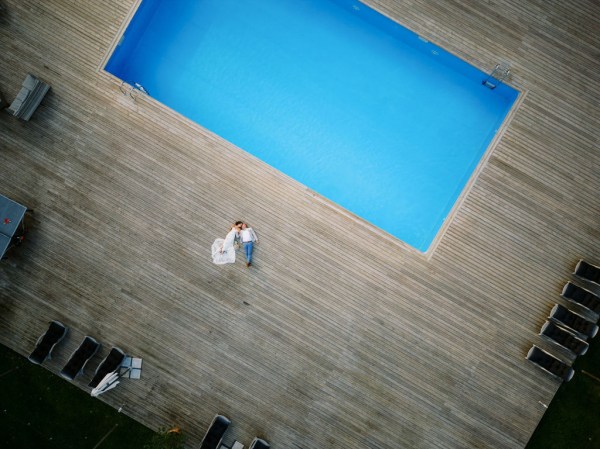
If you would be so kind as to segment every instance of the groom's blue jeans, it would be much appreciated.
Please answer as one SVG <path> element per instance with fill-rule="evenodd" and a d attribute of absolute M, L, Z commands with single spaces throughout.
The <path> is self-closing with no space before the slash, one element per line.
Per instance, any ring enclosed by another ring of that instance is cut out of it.
<path fill-rule="evenodd" d="M 253 242 L 247 242 L 243 243 L 244 248 L 247 262 L 251 262 L 252 256 L 253 246 Z"/>

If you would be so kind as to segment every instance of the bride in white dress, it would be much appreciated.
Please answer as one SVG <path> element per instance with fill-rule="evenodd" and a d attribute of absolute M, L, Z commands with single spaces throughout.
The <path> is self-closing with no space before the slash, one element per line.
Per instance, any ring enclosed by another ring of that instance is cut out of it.
<path fill-rule="evenodd" d="M 235 241 L 239 234 L 242 225 L 236 223 L 231 229 L 225 238 L 225 239 L 220 238 L 215 240 L 211 248 L 213 263 L 221 265 L 221 264 L 234 263 L 235 261 L 235 254 L 236 250 L 234 246 Z"/>

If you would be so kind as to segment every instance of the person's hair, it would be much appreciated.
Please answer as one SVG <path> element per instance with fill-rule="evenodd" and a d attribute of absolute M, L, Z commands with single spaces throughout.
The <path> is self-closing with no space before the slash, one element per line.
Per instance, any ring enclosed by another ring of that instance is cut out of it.
<path fill-rule="evenodd" d="M 244 224 L 243 223 L 242 221 L 236 221 L 234 225 L 236 226 L 240 226 Z"/>

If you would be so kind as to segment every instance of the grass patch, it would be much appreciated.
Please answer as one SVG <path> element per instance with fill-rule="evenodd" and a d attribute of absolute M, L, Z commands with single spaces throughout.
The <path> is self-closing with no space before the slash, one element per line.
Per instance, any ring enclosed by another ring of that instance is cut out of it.
<path fill-rule="evenodd" d="M 525 449 L 564 449 L 568 448 L 589 449 L 600 449 L 600 427 L 597 422 L 600 415 L 600 345 L 597 341 L 591 340 L 588 352 L 577 359 L 574 365 L 575 375 L 570 382 L 562 384 L 527 445 Z"/>
<path fill-rule="evenodd" d="M 152 438 L 154 433 L 146 427 L 91 396 L 77 387 L 39 366 L 31 363 L 25 358 L 0 344 L 0 447 L 15 449 L 55 449 L 117 449 L 141 447 Z"/>

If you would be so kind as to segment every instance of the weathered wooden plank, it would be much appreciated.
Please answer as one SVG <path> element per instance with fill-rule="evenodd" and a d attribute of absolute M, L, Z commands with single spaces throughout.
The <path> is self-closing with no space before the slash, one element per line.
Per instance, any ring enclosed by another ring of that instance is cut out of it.
<path fill-rule="evenodd" d="M 490 2 L 368 0 L 368 4 L 485 71 L 502 59 L 512 64 L 512 83 L 527 94 L 433 252 L 426 257 L 331 204 L 325 199 L 150 98 L 131 99 L 120 94 L 118 81 L 98 69 L 135 2 L 19 1 L 9 0 L 0 31 L 0 61 L 11 70 L 0 71 L 0 87 L 10 100 L 28 70 L 50 83 L 52 90 L 29 124 L 2 113 L 0 120 L 0 192 L 34 208 L 27 244 L 0 266 L 0 342 L 26 355 L 49 319 L 59 319 L 71 327 L 71 335 L 46 367 L 56 373 L 84 334 L 94 335 L 104 346 L 91 369 L 114 344 L 145 360 L 143 380 L 124 383 L 102 399 L 153 428 L 175 421 L 184 427 L 196 445 L 214 413 L 226 413 L 234 422 L 230 437 L 247 442 L 258 433 L 278 448 L 320 447 L 421 448 L 519 448 L 525 445 L 558 385 L 523 360 L 531 343 L 546 345 L 536 335 L 578 258 L 600 261 L 600 151 L 599 7 L 591 2 Z M 248 220 L 261 234 L 254 267 L 248 271 L 242 265 L 217 267 L 210 262 L 209 245 L 237 218 Z M 85 390 L 91 372 L 75 383 Z"/>

